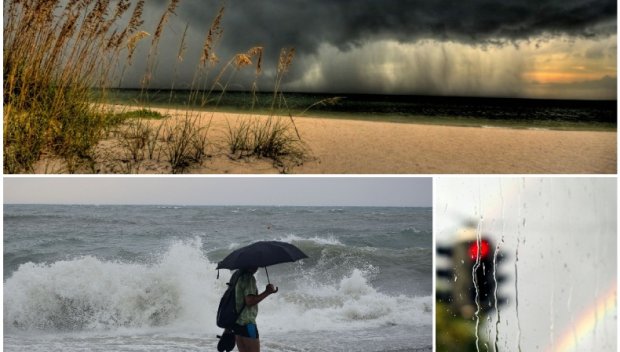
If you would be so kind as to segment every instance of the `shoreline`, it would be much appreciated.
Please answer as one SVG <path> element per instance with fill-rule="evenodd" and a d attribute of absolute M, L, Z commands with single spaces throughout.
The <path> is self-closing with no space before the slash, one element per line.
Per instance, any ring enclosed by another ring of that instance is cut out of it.
<path fill-rule="evenodd" d="M 533 124 L 518 123 L 511 120 L 496 120 L 468 117 L 435 116 L 413 115 L 406 116 L 400 115 L 344 112 L 333 111 L 325 112 L 310 111 L 306 114 L 300 115 L 293 113 L 293 118 L 305 118 L 360 121 L 440 126 L 453 127 L 500 128 L 519 130 L 579 131 L 592 131 L 613 132 L 617 131 L 617 125 L 588 123 L 578 124 L 567 124 L 556 126 L 543 123 L 539 125 Z M 234 114 L 264 116 L 281 116 L 288 117 L 288 114 L 277 113 L 273 114 L 267 110 L 261 110 L 251 111 L 226 107 L 217 109 L 193 107 L 189 108 L 165 104 L 139 105 L 119 103 L 105 104 L 106 105 L 135 109 L 145 108 L 155 110 L 190 111 L 196 113 L 211 113 Z"/>
<path fill-rule="evenodd" d="M 498 128 L 464 127 L 309 117 L 294 117 L 294 121 L 309 155 L 301 165 L 282 166 L 267 158 L 249 157 L 238 157 L 231 155 L 227 142 L 228 126 L 253 118 L 266 119 L 268 116 L 233 113 L 211 112 L 158 108 L 149 108 L 170 117 L 160 120 L 144 120 L 151 126 L 180 124 L 186 116 L 196 117 L 199 126 L 208 127 L 208 156 L 203 163 L 190 166 L 184 173 L 197 174 L 268 174 L 283 173 L 306 174 L 592 174 L 615 174 L 617 167 L 617 131 L 569 131 Z M 166 174 L 173 172 L 165 160 L 142 160 L 128 172 L 128 165 L 122 156 L 126 154 L 118 140 L 110 139 L 100 141 L 95 151 L 95 166 L 90 170 L 78 170 L 78 173 L 121 173 Z M 63 173 L 62 160 L 49 159 L 38 162 L 35 173 Z M 133 107 L 115 105 L 110 108 L 117 112 L 137 109 Z"/>

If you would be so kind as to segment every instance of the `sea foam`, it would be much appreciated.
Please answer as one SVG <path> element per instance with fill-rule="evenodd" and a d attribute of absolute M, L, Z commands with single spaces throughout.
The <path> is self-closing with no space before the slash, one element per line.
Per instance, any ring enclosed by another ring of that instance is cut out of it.
<path fill-rule="evenodd" d="M 134 328 L 139 331 L 164 330 L 214 334 L 221 331 L 214 325 L 217 306 L 231 273 L 225 269 L 218 280 L 215 265 L 204 254 L 200 239 L 172 243 L 169 248 L 151 263 L 134 263 L 104 260 L 88 256 L 46 264 L 25 263 L 6 280 L 4 290 L 4 320 L 6 329 L 59 331 L 109 331 Z M 352 268 L 338 280 L 325 282 L 315 275 L 300 275 L 292 286 L 273 295 L 261 303 L 258 319 L 259 327 L 280 331 L 309 331 L 358 329 L 397 324 L 412 325 L 431 325 L 431 297 L 393 296 L 377 291 L 368 281 L 374 272 L 363 268 Z M 263 291 L 264 283 L 258 282 L 259 290 Z"/>

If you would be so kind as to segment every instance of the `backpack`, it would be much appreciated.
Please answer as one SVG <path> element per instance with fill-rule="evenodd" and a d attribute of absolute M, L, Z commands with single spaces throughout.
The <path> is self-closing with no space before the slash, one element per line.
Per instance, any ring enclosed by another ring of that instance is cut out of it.
<path fill-rule="evenodd" d="M 241 270 L 237 270 L 232 276 L 229 282 L 227 283 L 228 287 L 220 300 L 218 309 L 216 322 L 218 327 L 226 329 L 232 329 L 239 316 L 245 307 L 245 301 L 239 313 L 236 309 L 236 285 L 238 280 L 241 275 Z"/>

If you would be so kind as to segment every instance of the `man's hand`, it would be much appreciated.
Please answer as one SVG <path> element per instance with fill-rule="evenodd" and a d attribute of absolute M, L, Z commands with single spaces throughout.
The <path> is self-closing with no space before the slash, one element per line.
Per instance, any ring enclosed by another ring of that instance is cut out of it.
<path fill-rule="evenodd" d="M 253 306 L 259 303 L 268 296 L 274 293 L 278 292 L 278 288 L 273 286 L 272 284 L 268 284 L 264 292 L 258 295 L 249 295 L 245 296 L 245 302 L 247 306 Z"/>
<path fill-rule="evenodd" d="M 274 285 L 272 284 L 268 284 L 266 287 L 265 292 L 270 295 L 271 294 L 278 292 L 278 287 L 274 287 Z"/>

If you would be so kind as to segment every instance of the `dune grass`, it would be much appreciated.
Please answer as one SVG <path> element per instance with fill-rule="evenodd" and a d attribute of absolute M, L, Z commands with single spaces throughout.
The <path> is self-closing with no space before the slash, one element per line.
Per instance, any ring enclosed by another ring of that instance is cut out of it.
<path fill-rule="evenodd" d="M 301 165 L 306 159 L 308 154 L 306 146 L 295 132 L 295 126 L 285 118 L 281 116 L 254 116 L 238 119 L 233 125 L 228 121 L 227 141 L 230 151 L 232 157 L 238 159 L 250 157 L 268 158 L 273 160 L 274 166 L 280 168 L 285 172 L 291 167 Z"/>
<path fill-rule="evenodd" d="M 4 77 L 4 146 L 4 173 L 33 173 L 35 163 L 47 154 L 65 159 L 68 172 L 79 172 L 81 164 L 94 164 L 98 142 L 115 133 L 127 155 L 123 158 L 138 163 L 141 159 L 167 156 L 173 173 L 186 171 L 191 165 L 204 162 L 209 141 L 207 128 L 188 112 L 176 126 L 159 127 L 155 130 L 137 120 L 166 118 L 148 108 L 148 104 L 139 110 L 121 112 L 105 104 L 106 87 L 118 86 L 128 66 L 139 58 L 135 57 L 138 44 L 148 38 L 150 43 L 146 61 L 146 71 L 140 84 L 143 92 L 147 92 L 156 71 L 159 42 L 170 18 L 179 4 L 179 0 L 170 0 L 153 31 L 145 30 L 142 16 L 145 0 L 114 0 L 7 0 L 4 4 L 5 12 L 3 53 Z M 188 106 L 196 104 L 218 103 L 238 71 L 255 66 L 256 78 L 262 73 L 263 47 L 255 47 L 233 56 L 229 61 L 219 65 L 220 69 L 213 80 L 209 75 L 219 62 L 215 49 L 223 34 L 221 25 L 224 12 L 223 6 L 215 17 L 205 37 L 200 59 L 193 78 Z M 273 114 L 269 120 L 256 119 L 244 126 L 230 126 L 230 139 L 247 131 L 245 144 L 229 147 L 233 154 L 242 150 L 247 154 L 270 158 L 279 164 L 287 156 L 304 154 L 304 150 L 292 117 L 285 123 Z M 279 86 L 294 56 L 294 49 L 284 49 L 280 57 L 274 89 L 273 110 L 285 101 Z M 177 66 L 181 64 L 186 51 L 188 29 L 187 25 L 179 41 Z M 104 94 L 93 95 L 92 87 L 100 89 Z M 125 172 L 139 171 L 139 167 L 126 167 Z M 251 86 L 256 90 L 256 79 Z"/>
<path fill-rule="evenodd" d="M 295 48 L 285 48 L 281 50 L 276 73 L 276 78 L 270 113 L 266 118 L 254 116 L 253 118 L 242 120 L 233 125 L 228 123 L 227 139 L 231 154 L 238 158 L 253 156 L 268 158 L 274 160 L 274 166 L 281 168 L 285 173 L 289 167 L 302 164 L 308 155 L 308 150 L 302 140 L 293 118 L 288 109 L 284 95 L 281 90 L 282 79 L 291 66 L 295 53 Z M 282 111 L 288 112 L 288 117 L 280 115 Z"/>
<path fill-rule="evenodd" d="M 149 109 L 144 108 L 137 110 L 132 110 L 119 113 L 116 113 L 114 117 L 121 120 L 132 119 L 163 119 L 167 117 L 167 116 L 157 111 Z"/>
<path fill-rule="evenodd" d="M 202 164 L 206 157 L 206 147 L 208 143 L 207 133 L 208 131 L 208 126 L 204 127 L 199 126 L 198 118 L 187 113 L 181 122 L 173 125 L 167 126 L 165 133 L 167 142 L 164 147 L 164 152 L 167 156 L 173 174 L 182 173 L 189 167 L 194 164 Z"/>
<path fill-rule="evenodd" d="M 3 103 L 4 111 L 4 171 L 10 173 L 32 171 L 33 163 L 40 158 L 43 152 L 52 153 L 65 158 L 70 165 L 80 159 L 92 159 L 92 149 L 103 135 L 106 126 L 118 121 L 97 104 L 91 94 L 90 88 L 94 86 L 105 86 L 109 75 L 114 70 L 126 42 L 135 34 L 142 23 L 140 19 L 144 2 L 139 0 L 133 8 L 131 21 L 125 24 L 120 23 L 121 18 L 132 6 L 129 0 L 121 0 L 113 4 L 108 1 L 70 1 L 63 6 L 61 1 L 45 0 L 9 0 L 4 3 L 6 14 L 3 31 L 4 97 Z"/>

